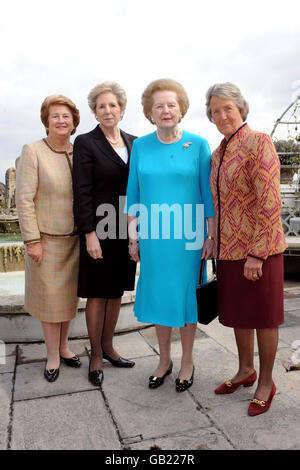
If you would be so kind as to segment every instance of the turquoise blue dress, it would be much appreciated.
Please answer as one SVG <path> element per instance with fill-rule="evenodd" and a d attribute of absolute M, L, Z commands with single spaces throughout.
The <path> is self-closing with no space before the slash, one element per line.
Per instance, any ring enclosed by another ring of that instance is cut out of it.
<path fill-rule="evenodd" d="M 159 141 L 155 132 L 136 139 L 133 144 L 131 156 L 125 213 L 139 216 L 140 272 L 137 288 L 134 312 L 139 321 L 172 327 L 184 327 L 187 323 L 197 323 L 197 312 L 196 289 L 198 281 L 203 241 L 206 234 L 205 218 L 215 216 L 209 182 L 211 152 L 207 141 L 200 136 L 184 131 L 182 137 L 177 143 L 165 144 Z"/>

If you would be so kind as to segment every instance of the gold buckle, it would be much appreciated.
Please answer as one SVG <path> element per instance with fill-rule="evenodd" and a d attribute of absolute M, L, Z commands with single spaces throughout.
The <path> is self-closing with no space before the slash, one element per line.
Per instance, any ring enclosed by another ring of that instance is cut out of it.
<path fill-rule="evenodd" d="M 232 382 L 230 380 L 226 380 L 228 381 L 225 381 L 225 385 L 229 387 L 229 388 L 232 387 Z"/>
<path fill-rule="evenodd" d="M 266 405 L 265 401 L 256 399 L 257 398 L 255 398 L 251 400 L 251 403 L 254 403 L 259 405 L 263 407 Z"/>

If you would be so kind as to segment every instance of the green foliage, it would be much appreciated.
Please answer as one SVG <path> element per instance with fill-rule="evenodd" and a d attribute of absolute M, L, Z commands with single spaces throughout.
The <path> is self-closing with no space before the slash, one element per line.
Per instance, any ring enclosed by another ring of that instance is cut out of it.
<path fill-rule="evenodd" d="M 300 164 L 300 143 L 296 143 L 293 139 L 288 139 L 290 140 L 280 140 L 274 141 L 274 144 L 280 159 L 280 164 L 285 165 L 296 166 Z"/>

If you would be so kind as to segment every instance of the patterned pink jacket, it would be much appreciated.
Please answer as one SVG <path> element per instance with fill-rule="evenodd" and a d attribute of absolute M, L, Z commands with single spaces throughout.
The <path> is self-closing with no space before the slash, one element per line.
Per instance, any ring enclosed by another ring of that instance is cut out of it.
<path fill-rule="evenodd" d="M 287 247 L 281 221 L 280 168 L 280 162 L 271 138 L 266 134 L 252 130 L 245 123 L 229 140 L 223 139 L 220 146 L 213 152 L 212 157 L 211 186 L 217 222 L 218 238 L 218 259 L 229 260 L 245 259 L 248 255 L 264 260 L 272 255 L 282 253 Z"/>

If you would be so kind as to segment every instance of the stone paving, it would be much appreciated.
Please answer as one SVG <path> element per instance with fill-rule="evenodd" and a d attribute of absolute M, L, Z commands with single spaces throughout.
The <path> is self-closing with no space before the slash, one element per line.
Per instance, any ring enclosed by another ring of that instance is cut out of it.
<path fill-rule="evenodd" d="M 153 391 L 148 388 L 148 377 L 156 367 L 158 347 L 153 326 L 115 336 L 115 346 L 122 356 L 134 359 L 137 366 L 128 370 L 115 368 L 108 362 L 103 363 L 104 379 L 102 389 L 94 387 L 87 379 L 89 356 L 89 343 L 87 338 L 71 340 L 72 350 L 81 357 L 82 365 L 81 369 L 72 369 L 62 363 L 58 380 L 50 385 L 43 377 L 45 361 L 45 345 L 40 343 L 6 344 L 6 363 L 0 366 L 0 449 L 23 450 L 150 450 L 285 450 L 300 449 L 300 370 L 287 371 L 292 351 L 291 344 L 294 340 L 300 340 L 300 282 L 285 283 L 285 324 L 280 327 L 280 339 L 274 372 L 274 380 L 277 386 L 277 392 L 269 412 L 257 417 L 249 417 L 247 413 L 249 401 L 253 396 L 254 388 L 240 388 L 233 395 L 221 396 L 213 394 L 215 387 L 235 374 L 237 363 L 237 352 L 232 329 L 224 327 L 216 320 L 208 326 L 198 325 L 194 352 L 195 374 L 193 386 L 187 391 L 180 394 L 175 391 L 174 383 L 179 370 L 181 349 L 178 329 L 173 329 L 172 355 L 174 366 L 172 374 L 167 377 L 162 387 Z M 259 367 L 256 347 L 255 358 L 257 370 Z"/>

